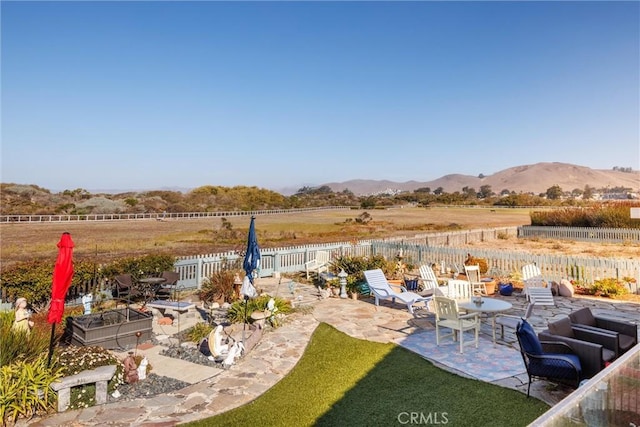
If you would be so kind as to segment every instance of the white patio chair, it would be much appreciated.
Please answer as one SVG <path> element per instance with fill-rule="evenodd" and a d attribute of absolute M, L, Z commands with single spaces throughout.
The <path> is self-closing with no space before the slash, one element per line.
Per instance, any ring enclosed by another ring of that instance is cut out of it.
<path fill-rule="evenodd" d="M 424 302 L 425 306 L 433 297 L 424 297 L 416 293 L 408 291 L 403 287 L 401 287 L 402 292 L 397 292 L 392 289 L 383 273 L 381 269 L 365 270 L 364 275 L 370 290 L 373 294 L 375 298 L 375 305 L 378 306 L 380 299 L 391 299 L 393 303 L 397 299 L 406 305 L 409 312 L 413 315 L 414 311 L 413 306 L 417 303 Z"/>
<path fill-rule="evenodd" d="M 436 331 L 437 345 L 440 346 L 440 328 L 444 327 L 452 330 L 451 334 L 443 335 L 442 339 L 452 335 L 455 342 L 459 333 L 460 353 L 463 353 L 464 343 L 464 331 L 471 330 L 475 330 L 475 347 L 478 348 L 479 339 L 480 319 L 478 313 L 460 314 L 456 300 L 449 298 L 435 295 L 433 303 L 435 309 L 436 321 Z"/>
<path fill-rule="evenodd" d="M 439 285 L 438 279 L 433 270 L 429 265 L 426 264 L 419 267 L 420 278 L 418 279 L 421 285 L 421 295 L 426 296 L 433 295 L 436 289 Z"/>
<path fill-rule="evenodd" d="M 310 279 L 310 272 L 314 271 L 318 274 L 328 270 L 329 263 L 330 259 L 330 255 L 329 251 L 315 251 L 315 258 L 305 262 L 306 279 Z"/>
<path fill-rule="evenodd" d="M 464 265 L 465 274 L 471 286 L 471 290 L 472 294 L 477 295 L 488 295 L 485 283 L 481 281 L 481 277 L 480 268 L 478 264 L 474 265 Z"/>
<path fill-rule="evenodd" d="M 546 281 L 542 277 L 541 269 L 536 264 L 527 264 L 522 267 L 522 275 L 524 287 L 523 288 L 523 293 L 529 301 L 541 305 L 555 305 L 551 289 L 547 285 Z"/>

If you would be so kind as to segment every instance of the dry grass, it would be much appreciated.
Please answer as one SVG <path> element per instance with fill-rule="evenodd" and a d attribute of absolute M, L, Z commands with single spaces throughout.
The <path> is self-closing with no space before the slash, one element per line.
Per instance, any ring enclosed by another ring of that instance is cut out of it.
<path fill-rule="evenodd" d="M 221 218 L 154 221 L 150 220 L 29 224 L 13 223 L 0 225 L 0 265 L 5 266 L 14 262 L 37 258 L 55 259 L 57 252 L 56 244 L 62 232 L 69 231 L 75 243 L 74 257 L 105 261 L 122 256 L 155 253 L 166 253 L 178 256 L 204 254 L 245 248 L 249 217 L 227 217 L 231 229 L 223 229 Z M 411 208 L 376 210 L 367 210 L 373 220 L 366 225 L 355 223 L 355 219 L 365 211 L 359 210 L 325 211 L 290 214 L 257 216 L 256 224 L 261 246 L 267 248 L 326 242 L 346 241 L 403 235 L 408 236 L 429 231 L 453 229 L 470 229 L 525 225 L 529 224 L 529 209 L 511 209 L 443 208 Z M 541 239 L 519 241 L 514 238 L 502 238 L 495 241 L 475 243 L 473 247 L 492 247 L 541 253 L 547 251 L 596 256 L 637 257 L 640 247 L 636 244 L 609 245 L 579 243 Z"/>

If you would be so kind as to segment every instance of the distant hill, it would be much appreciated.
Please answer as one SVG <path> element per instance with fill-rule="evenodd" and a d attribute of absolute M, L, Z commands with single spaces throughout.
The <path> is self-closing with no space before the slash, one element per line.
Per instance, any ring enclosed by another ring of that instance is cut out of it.
<path fill-rule="evenodd" d="M 640 171 L 625 172 L 610 170 L 598 170 L 587 167 L 564 163 L 552 162 L 545 162 L 513 167 L 482 178 L 475 176 L 456 174 L 449 174 L 435 180 L 424 182 L 415 181 L 399 182 L 384 180 L 368 180 L 362 179 L 322 184 L 330 187 L 335 193 L 347 189 L 357 195 L 364 195 L 378 193 L 387 190 L 413 191 L 419 188 L 429 187 L 432 191 L 441 186 L 444 192 L 450 193 L 461 191 L 463 187 L 473 188 L 477 191 L 484 185 L 489 185 L 496 194 L 505 189 L 519 193 L 530 193 L 537 194 L 544 193 L 549 188 L 555 185 L 559 186 L 565 191 L 570 191 L 577 188 L 583 190 L 586 184 L 595 189 L 621 187 L 630 188 L 635 192 L 640 192 Z"/>

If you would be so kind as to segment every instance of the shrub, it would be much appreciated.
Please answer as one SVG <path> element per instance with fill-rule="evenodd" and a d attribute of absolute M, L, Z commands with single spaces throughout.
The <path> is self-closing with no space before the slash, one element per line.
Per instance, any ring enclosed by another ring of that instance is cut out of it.
<path fill-rule="evenodd" d="M 232 302 L 236 300 L 236 295 L 234 286 L 236 281 L 236 276 L 240 274 L 239 270 L 224 269 L 215 272 L 204 280 L 200 289 L 198 292 L 198 297 L 203 301 L 211 302 L 212 301 L 221 299 L 225 302 Z"/>
<path fill-rule="evenodd" d="M 193 342 L 198 343 L 203 339 L 209 335 L 213 329 L 212 326 L 205 323 L 198 323 L 188 331 L 187 334 L 188 339 Z"/>
<path fill-rule="evenodd" d="M 486 259 L 473 257 L 472 255 L 468 254 L 468 255 L 464 263 L 464 264 L 468 266 L 473 265 L 479 265 L 480 273 L 482 274 L 486 274 L 489 268 L 488 269 L 488 264 Z"/>
<path fill-rule="evenodd" d="M 14 311 L 0 313 L 0 366 L 5 366 L 19 360 L 23 360 L 29 362 L 33 362 L 39 355 L 48 351 L 49 339 L 50 330 L 48 333 L 46 328 L 41 327 L 37 324 L 28 335 L 24 332 L 14 331 L 11 329 L 15 316 Z"/>
<path fill-rule="evenodd" d="M 248 321 L 251 321 L 251 314 L 255 311 L 262 311 L 267 308 L 267 304 L 272 297 L 265 294 L 253 299 L 248 299 L 246 306 L 244 301 L 238 301 L 232 304 L 228 311 L 227 316 L 232 323 L 240 323 L 244 322 L 245 314 Z M 275 307 L 278 309 L 273 312 L 280 314 L 286 314 L 292 311 L 291 303 L 288 301 L 278 297 L 274 297 Z M 276 319 L 270 319 L 272 322 Z M 272 326 L 278 326 L 272 323 Z"/>
<path fill-rule="evenodd" d="M 606 278 L 597 280 L 590 286 L 586 288 L 588 293 L 597 296 L 609 297 L 614 298 L 618 296 L 624 295 L 628 293 L 628 290 L 624 282 L 615 278 Z"/>
<path fill-rule="evenodd" d="M 370 257 L 354 256 L 340 256 L 336 258 L 331 262 L 330 269 L 335 275 L 343 269 L 347 275 L 347 290 L 353 292 L 357 291 L 361 283 L 365 281 L 363 271 L 379 268 L 386 274 L 393 274 L 396 267 L 396 263 L 387 261 L 382 255 L 375 255 Z M 333 279 L 327 283 L 332 286 L 339 286 L 339 279 Z"/>
<path fill-rule="evenodd" d="M 9 422 L 15 422 L 18 417 L 24 417 L 29 418 L 38 413 L 45 413 L 53 409 L 56 399 L 55 393 L 50 387 L 51 383 L 58 379 L 61 375 L 58 369 L 51 369 L 47 367 L 47 353 L 40 353 L 38 357 L 30 361 L 24 360 L 17 360 L 0 368 L 0 418 L 5 426 Z"/>

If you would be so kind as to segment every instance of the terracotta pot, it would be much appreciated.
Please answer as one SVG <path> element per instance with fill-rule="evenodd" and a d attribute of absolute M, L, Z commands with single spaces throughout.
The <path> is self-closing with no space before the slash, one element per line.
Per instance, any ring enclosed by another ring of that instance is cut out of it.
<path fill-rule="evenodd" d="M 358 300 L 358 293 L 356 292 L 352 292 L 350 295 L 351 299 L 356 300 Z"/>

